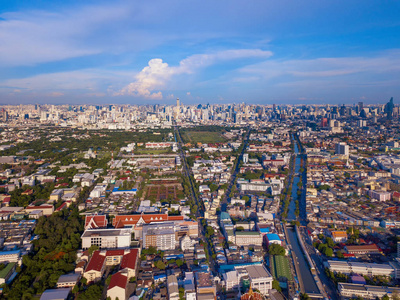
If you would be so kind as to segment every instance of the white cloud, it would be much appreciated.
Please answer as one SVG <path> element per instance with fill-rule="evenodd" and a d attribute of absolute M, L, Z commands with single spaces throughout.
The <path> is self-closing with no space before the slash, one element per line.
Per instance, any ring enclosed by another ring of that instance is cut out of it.
<path fill-rule="evenodd" d="M 162 59 L 152 59 L 145 68 L 143 68 L 141 72 L 136 75 L 136 80 L 125 87 L 119 92 L 114 95 L 127 95 L 138 96 L 150 99 L 162 99 L 162 92 L 152 92 L 154 89 L 163 87 L 165 83 L 174 73 L 174 69 L 169 67 L 168 64 L 163 62 Z"/>
<path fill-rule="evenodd" d="M 256 64 L 242 68 L 239 73 L 258 75 L 264 79 L 269 79 L 285 75 L 290 75 L 296 78 L 319 78 L 342 77 L 348 75 L 360 73 L 365 73 L 376 74 L 396 71 L 400 71 L 400 50 L 392 50 L 377 55 L 373 57 L 352 57 L 330 58 L 320 58 L 304 60 L 299 59 L 282 61 L 278 60 L 269 60 Z"/>
<path fill-rule="evenodd" d="M 96 36 L 101 29 L 109 27 L 118 20 L 124 19 L 129 17 L 130 10 L 128 6 L 114 5 L 104 5 L 102 6 L 84 6 L 61 10 L 56 12 L 40 11 L 36 10 L 7 13 L 0 14 L 0 65 L 7 66 L 24 66 L 57 61 L 72 58 L 103 53 L 108 48 L 110 44 L 107 40 L 111 37 L 103 34 L 101 39 Z"/>
<path fill-rule="evenodd" d="M 142 71 L 137 74 L 134 81 L 113 95 L 117 95 L 115 96 L 126 95 L 136 96 L 150 99 L 162 99 L 163 97 L 160 89 L 163 89 L 172 76 L 182 74 L 191 74 L 202 68 L 221 62 L 236 59 L 254 57 L 266 58 L 272 56 L 272 52 L 258 49 L 239 49 L 235 50 L 229 50 L 208 54 L 198 54 L 190 56 L 180 62 L 178 66 L 170 66 L 159 58 L 151 59 L 146 67 L 142 69 Z M 155 92 L 154 90 L 159 90 Z"/>

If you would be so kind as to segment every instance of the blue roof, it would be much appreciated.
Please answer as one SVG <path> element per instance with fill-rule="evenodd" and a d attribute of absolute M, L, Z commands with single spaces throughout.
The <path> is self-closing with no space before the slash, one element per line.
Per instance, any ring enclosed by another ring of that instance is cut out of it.
<path fill-rule="evenodd" d="M 11 250 L 9 251 L 0 251 L 0 255 L 5 255 L 18 254 L 22 251 L 20 250 Z"/>
<path fill-rule="evenodd" d="M 221 220 L 226 219 L 232 220 L 231 219 L 228 213 L 226 212 L 221 212 L 220 218 Z"/>
<path fill-rule="evenodd" d="M 269 233 L 270 232 L 270 228 L 260 228 L 260 232 L 263 233 Z"/>
<path fill-rule="evenodd" d="M 221 265 L 219 266 L 219 270 L 223 272 L 228 272 L 226 271 L 234 270 L 236 266 L 237 267 L 246 266 L 256 265 L 260 265 L 263 263 L 261 262 L 251 262 L 247 263 L 233 264 Z"/>
<path fill-rule="evenodd" d="M 279 238 L 278 234 L 272 233 L 268 234 L 267 233 L 267 237 L 269 241 L 275 240 L 277 241 L 281 241 L 280 236 Z"/>
<path fill-rule="evenodd" d="M 115 187 L 113 190 L 113 192 L 117 192 L 117 191 L 121 192 L 128 191 L 132 191 L 136 192 L 137 190 L 138 189 L 134 188 L 130 190 L 123 190 L 121 189 L 120 191 L 119 187 Z"/>
<path fill-rule="evenodd" d="M 155 280 L 163 278 L 166 278 L 166 274 L 164 272 L 163 274 L 155 275 L 154 278 Z"/>

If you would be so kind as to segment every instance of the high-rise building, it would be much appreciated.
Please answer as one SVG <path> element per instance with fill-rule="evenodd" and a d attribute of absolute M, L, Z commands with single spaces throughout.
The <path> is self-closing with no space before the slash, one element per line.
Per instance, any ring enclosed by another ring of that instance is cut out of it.
<path fill-rule="evenodd" d="M 359 115 L 363 109 L 363 102 L 358 102 L 357 110 L 357 114 Z"/>
<path fill-rule="evenodd" d="M 346 143 L 342 142 L 335 144 L 335 154 L 342 155 L 349 155 L 349 147 Z"/>
<path fill-rule="evenodd" d="M 390 100 L 385 106 L 385 112 L 387 115 L 387 120 L 392 120 L 393 118 L 393 111 L 394 109 L 393 98 L 392 96 Z"/>

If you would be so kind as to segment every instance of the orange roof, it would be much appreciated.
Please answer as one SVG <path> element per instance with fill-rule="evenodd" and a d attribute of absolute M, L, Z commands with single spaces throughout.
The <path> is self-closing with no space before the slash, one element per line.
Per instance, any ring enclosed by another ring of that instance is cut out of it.
<path fill-rule="evenodd" d="M 332 231 L 332 235 L 334 238 L 341 237 L 347 237 L 347 232 L 345 231 Z"/>
<path fill-rule="evenodd" d="M 140 218 L 141 219 L 146 223 L 156 222 L 173 221 L 179 221 L 184 220 L 184 216 L 168 216 L 168 214 L 143 214 L 143 213 L 139 215 L 117 215 L 113 220 L 113 224 L 114 226 L 118 225 L 120 226 L 121 221 L 124 226 L 135 225 L 139 222 Z"/>
<path fill-rule="evenodd" d="M 107 220 L 105 215 L 96 215 L 92 216 L 86 216 L 85 219 L 85 228 L 90 224 L 91 224 L 91 228 L 95 228 L 106 227 L 107 225 Z"/>

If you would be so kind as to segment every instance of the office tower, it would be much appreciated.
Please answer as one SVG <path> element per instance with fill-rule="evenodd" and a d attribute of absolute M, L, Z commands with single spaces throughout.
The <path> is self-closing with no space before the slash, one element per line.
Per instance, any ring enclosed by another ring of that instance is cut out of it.
<path fill-rule="evenodd" d="M 391 97 L 390 101 L 386 104 L 385 108 L 385 112 L 387 115 L 387 120 L 392 120 L 393 118 L 393 109 L 394 111 L 393 97 Z"/>
<path fill-rule="evenodd" d="M 346 143 L 342 142 L 335 144 L 335 154 L 342 155 L 349 155 L 349 147 Z"/>
<path fill-rule="evenodd" d="M 363 109 L 363 102 L 358 102 L 357 110 L 357 114 L 359 115 Z"/>

